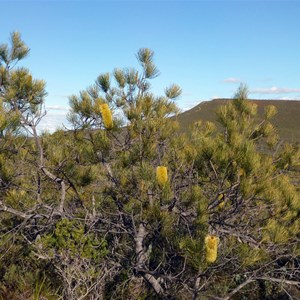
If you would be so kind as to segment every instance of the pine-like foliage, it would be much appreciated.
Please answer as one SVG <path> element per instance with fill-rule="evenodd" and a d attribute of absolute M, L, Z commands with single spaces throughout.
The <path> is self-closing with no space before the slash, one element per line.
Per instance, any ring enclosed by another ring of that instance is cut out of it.
<path fill-rule="evenodd" d="M 280 298 L 282 293 L 297 294 L 293 287 L 299 286 L 299 220 L 300 208 L 298 175 L 300 152 L 296 146 L 279 144 L 276 129 L 271 122 L 276 110 L 272 107 L 266 108 L 264 120 L 256 119 L 256 106 L 247 100 L 247 88 L 242 84 L 233 99 L 217 112 L 219 124 L 199 121 L 191 128 L 189 137 L 180 134 L 176 120 L 177 108 L 174 101 L 182 91 L 177 85 L 171 85 L 162 96 L 155 96 L 150 89 L 150 80 L 156 78 L 159 72 L 154 62 L 154 52 L 148 49 L 139 49 L 137 57 L 142 69 L 116 69 L 111 73 L 100 74 L 92 86 L 70 97 L 71 112 L 68 117 L 73 127 L 72 131 L 57 130 L 54 134 L 44 133 L 38 136 L 36 127 L 44 115 L 43 106 L 45 93 L 43 81 L 33 79 L 28 70 L 9 68 L 13 64 L 27 55 L 28 49 L 17 34 L 13 34 L 11 46 L 0 45 L 0 72 L 1 80 L 0 125 L 0 298 L 8 299 L 208 299 L 212 297 L 226 299 L 257 299 L 270 296 Z"/>

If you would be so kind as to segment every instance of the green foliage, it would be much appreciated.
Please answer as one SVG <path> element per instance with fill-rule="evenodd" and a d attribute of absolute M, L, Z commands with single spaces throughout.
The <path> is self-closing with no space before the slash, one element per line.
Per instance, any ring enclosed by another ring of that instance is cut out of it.
<path fill-rule="evenodd" d="M 154 52 L 149 49 L 145 48 L 141 48 L 138 52 L 137 54 L 137 58 L 141 65 L 142 65 L 144 72 L 144 77 L 148 79 L 151 79 L 157 77 L 159 74 L 159 72 L 153 61 Z"/>
<path fill-rule="evenodd" d="M 265 228 L 266 235 L 265 240 L 268 241 L 273 241 L 276 243 L 286 243 L 289 239 L 289 234 L 288 230 L 279 225 L 276 220 L 272 219 L 270 220 L 269 220 Z"/>
<path fill-rule="evenodd" d="M 178 97 L 181 93 L 182 92 L 181 89 L 178 85 L 174 85 L 174 84 L 169 87 L 170 88 L 165 89 L 165 93 L 168 98 L 170 99 L 174 99 Z"/>
<path fill-rule="evenodd" d="M 10 37 L 10 41 L 11 47 L 10 49 L 7 44 L 1 44 L 0 47 L 0 64 L 1 66 L 2 62 L 6 64 L 8 67 L 12 67 L 12 65 L 17 63 L 20 60 L 24 58 L 28 55 L 29 51 L 29 49 L 23 41 L 22 42 L 21 36 L 19 32 L 13 32 Z"/>
<path fill-rule="evenodd" d="M 5 239 L 1 239 L 0 246 L 3 251 L 4 249 L 0 264 L 1 275 L 0 292 L 0 299 L 39 299 L 43 297 L 47 297 L 47 299 L 57 299 L 58 295 L 54 292 L 58 287 L 57 282 L 54 278 L 50 279 L 51 272 L 43 262 L 38 262 L 35 257 L 31 254 L 31 247 L 24 242 L 21 237 L 17 237 L 12 234 L 8 234 Z"/>
<path fill-rule="evenodd" d="M 299 149 L 289 144 L 280 147 L 276 128 L 271 121 L 277 110 L 273 107 L 266 108 L 262 119 L 258 119 L 259 107 L 247 99 L 248 91 L 246 85 L 241 85 L 233 99 L 217 111 L 217 124 L 203 120 L 196 122 L 187 135 L 179 134 L 178 109 L 173 101 L 181 94 L 180 86 L 172 85 L 166 89 L 164 96 L 157 96 L 150 92 L 150 81 L 159 73 L 154 61 L 154 52 L 143 48 L 136 54 L 142 70 L 116 69 L 111 73 L 100 74 L 93 85 L 76 95 L 71 96 L 69 120 L 73 126 L 73 131 L 58 130 L 53 134 L 38 135 L 36 128 L 44 113 L 42 109 L 45 93 L 43 81 L 33 79 L 29 71 L 23 68 L 12 70 L 9 66 L 27 55 L 28 49 L 17 34 L 13 34 L 11 46 L 0 45 L 1 104 L 0 109 L 0 248 L 2 255 L 0 261 L 0 296 L 13 299 L 13 289 L 24 298 L 61 297 L 65 299 L 101 298 L 108 299 L 184 299 L 218 297 L 226 298 L 232 291 L 240 297 L 251 297 L 245 288 L 239 290 L 239 285 L 251 278 L 251 288 L 261 290 L 251 298 L 263 294 L 261 280 L 267 280 L 272 288 L 279 280 L 285 283 L 297 281 L 296 271 L 299 264 L 299 216 L 300 210 L 299 187 L 295 176 L 299 171 Z M 219 241 L 217 260 L 212 264 L 207 263 L 205 257 L 205 239 L 207 235 L 216 237 Z M 113 126 L 107 131 L 101 112 L 101 104 L 107 105 L 112 112 Z M 159 185 L 156 175 L 157 166 L 165 166 L 168 175 L 167 181 Z M 267 283 L 264 294 L 269 294 Z"/>
<path fill-rule="evenodd" d="M 196 239 L 185 237 L 179 243 L 179 247 L 183 252 L 185 257 L 186 256 L 188 260 L 188 261 L 197 272 L 202 266 L 203 269 L 205 262 L 204 264 L 205 258 L 205 253 L 203 250 L 204 244 L 199 237 Z"/>
<path fill-rule="evenodd" d="M 277 109 L 274 105 L 270 105 L 266 107 L 265 110 L 265 118 L 269 120 L 270 119 L 271 119 L 278 113 Z"/>
<path fill-rule="evenodd" d="M 253 267 L 254 265 L 258 265 L 267 260 L 267 254 L 265 250 L 260 248 L 253 248 L 246 244 L 239 244 L 236 250 L 240 260 L 240 264 L 243 266 L 248 267 Z"/>
<path fill-rule="evenodd" d="M 98 76 L 96 83 L 97 81 L 97 84 L 104 93 L 107 93 L 110 88 L 110 77 L 109 73 L 104 73 L 106 74 L 99 75 L 99 78 Z"/>
<path fill-rule="evenodd" d="M 56 253 L 68 253 L 70 258 L 75 257 L 78 255 L 83 258 L 95 259 L 99 259 L 105 257 L 108 252 L 107 247 L 107 243 L 104 239 L 100 238 L 92 232 L 85 232 L 85 228 L 81 223 L 71 220 L 63 219 L 57 223 L 53 232 L 46 235 L 44 235 L 42 239 L 38 241 L 38 248 L 42 247 L 44 251 L 49 251 L 50 256 L 52 256 Z"/>

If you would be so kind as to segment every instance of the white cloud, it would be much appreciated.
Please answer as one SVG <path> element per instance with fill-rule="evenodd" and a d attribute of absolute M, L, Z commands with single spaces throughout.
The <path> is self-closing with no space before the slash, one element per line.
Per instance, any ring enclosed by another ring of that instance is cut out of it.
<path fill-rule="evenodd" d="M 241 80 L 237 78 L 232 77 L 228 77 L 230 78 L 227 78 L 221 81 L 224 83 L 241 83 Z"/>
<path fill-rule="evenodd" d="M 68 112 L 69 111 L 69 107 L 67 107 L 59 105 L 48 105 L 47 107 L 46 105 L 46 110 L 55 110 Z"/>
<path fill-rule="evenodd" d="M 183 92 L 181 95 L 182 97 L 186 97 L 194 95 L 190 92 Z"/>
<path fill-rule="evenodd" d="M 274 86 L 273 87 L 267 88 L 260 88 L 250 89 L 250 93 L 253 94 L 281 94 L 294 93 L 298 93 L 300 92 L 300 88 L 282 88 Z"/>
<path fill-rule="evenodd" d="M 210 97 L 210 100 L 218 99 L 223 98 L 217 95 L 215 96 Z"/>
<path fill-rule="evenodd" d="M 70 127 L 68 122 L 67 119 L 67 114 L 69 110 L 69 108 L 60 106 L 46 106 L 46 110 L 48 110 L 48 112 L 43 118 L 39 124 L 38 126 L 38 130 L 40 133 L 44 131 L 48 131 L 48 132 L 52 133 L 59 128 Z"/>
<path fill-rule="evenodd" d="M 300 95 L 293 97 L 286 97 L 288 96 L 280 97 L 276 98 L 276 99 L 281 100 L 300 100 Z"/>
<path fill-rule="evenodd" d="M 62 115 L 50 114 L 44 117 L 39 124 L 38 127 L 39 132 L 46 131 L 52 133 L 59 128 L 68 127 L 68 122 L 66 118 L 66 115 Z"/>
<path fill-rule="evenodd" d="M 186 101 L 181 101 L 177 103 L 179 108 L 181 112 L 183 112 L 192 108 L 199 104 L 202 100 L 187 100 L 189 101 L 184 100 Z"/>
<path fill-rule="evenodd" d="M 57 95 L 53 95 L 53 97 L 60 98 L 69 98 L 70 96 L 70 95 L 56 94 Z"/>

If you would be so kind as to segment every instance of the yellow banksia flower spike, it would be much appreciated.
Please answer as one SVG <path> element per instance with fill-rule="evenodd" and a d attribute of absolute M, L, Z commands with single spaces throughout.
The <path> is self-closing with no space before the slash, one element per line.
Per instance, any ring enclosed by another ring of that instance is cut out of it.
<path fill-rule="evenodd" d="M 245 174 L 245 170 L 242 168 L 239 169 L 239 174 L 240 176 L 244 176 Z"/>
<path fill-rule="evenodd" d="M 106 129 L 111 129 L 113 125 L 113 123 L 112 114 L 110 109 L 108 105 L 108 104 L 105 103 L 100 105 L 100 110 L 104 125 Z"/>
<path fill-rule="evenodd" d="M 221 210 L 225 207 L 225 205 L 224 194 L 222 193 L 218 196 L 217 200 L 221 202 L 218 204 L 218 209 Z M 222 200 L 224 201 L 221 201 Z"/>
<path fill-rule="evenodd" d="M 218 239 L 218 237 L 211 235 L 207 235 L 205 238 L 206 257 L 206 261 L 210 263 L 214 263 L 217 258 Z"/>
<path fill-rule="evenodd" d="M 162 166 L 158 166 L 156 170 L 156 177 L 158 182 L 160 186 L 164 186 L 167 183 L 168 179 L 167 167 Z"/>
<path fill-rule="evenodd" d="M 218 208 L 221 210 L 224 209 L 225 205 L 225 201 L 223 201 L 218 204 Z"/>

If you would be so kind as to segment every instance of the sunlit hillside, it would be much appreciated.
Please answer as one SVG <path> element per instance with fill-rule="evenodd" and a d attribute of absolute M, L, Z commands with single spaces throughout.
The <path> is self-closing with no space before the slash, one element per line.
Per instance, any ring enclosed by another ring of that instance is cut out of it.
<path fill-rule="evenodd" d="M 275 105 L 278 111 L 277 115 L 273 118 L 272 122 L 278 129 L 281 139 L 291 142 L 300 142 L 300 101 L 288 100 L 250 100 L 257 104 L 258 108 L 259 116 L 262 116 L 264 111 L 264 107 L 268 105 Z M 200 104 L 189 110 L 184 112 L 177 117 L 183 131 L 188 130 L 189 126 L 198 120 L 211 121 L 216 122 L 216 112 L 219 106 L 226 104 L 231 99 L 215 99 L 211 101 L 201 102 Z"/>

